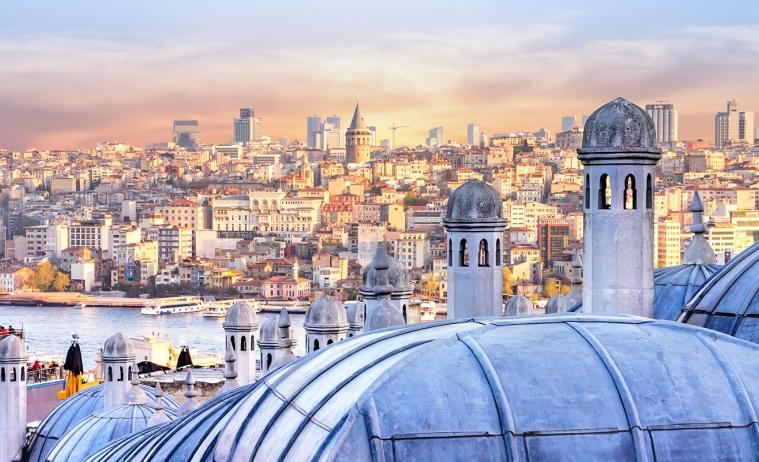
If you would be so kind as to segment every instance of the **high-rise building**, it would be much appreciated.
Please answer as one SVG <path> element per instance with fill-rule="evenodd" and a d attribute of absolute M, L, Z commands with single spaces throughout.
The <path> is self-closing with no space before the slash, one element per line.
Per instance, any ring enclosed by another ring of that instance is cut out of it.
<path fill-rule="evenodd" d="M 566 115 L 568 116 L 563 116 L 561 119 L 561 132 L 564 132 L 570 130 L 575 127 L 577 126 L 577 121 L 576 116 L 572 115 Z"/>
<path fill-rule="evenodd" d="M 441 146 L 445 144 L 444 133 L 444 127 L 440 126 L 441 127 L 436 127 L 429 130 L 428 136 L 426 140 L 426 145 L 432 148 Z"/>
<path fill-rule="evenodd" d="M 646 104 L 646 111 L 653 121 L 656 129 L 657 143 L 660 145 L 670 145 L 678 141 L 678 113 L 673 104 L 664 102 L 656 102 L 655 104 Z"/>
<path fill-rule="evenodd" d="M 754 113 L 751 111 L 738 111 L 738 102 L 734 99 L 727 102 L 727 110 L 724 112 L 718 112 L 715 116 L 715 146 L 719 148 L 732 144 L 746 144 L 753 145 L 754 141 Z"/>
<path fill-rule="evenodd" d="M 481 131 L 478 125 L 474 123 L 468 123 L 467 126 L 467 144 L 473 146 L 479 146 L 481 141 Z"/>
<path fill-rule="evenodd" d="M 372 132 L 366 126 L 360 111 L 359 104 L 357 103 L 351 123 L 350 127 L 346 131 L 345 137 L 346 159 L 346 163 L 365 163 L 370 160 L 370 156 Z"/>
<path fill-rule="evenodd" d="M 548 267 L 552 267 L 554 261 L 559 256 L 567 249 L 569 242 L 569 225 L 566 220 L 549 218 L 539 219 L 537 233 L 538 246 L 543 263 Z"/>
<path fill-rule="evenodd" d="M 321 119 L 319 115 L 314 114 L 314 115 L 307 117 L 307 126 L 306 141 L 307 147 L 312 148 L 316 148 L 318 144 L 318 139 L 319 133 L 322 128 L 322 124 Z"/>
<path fill-rule="evenodd" d="M 673 267 L 681 264 L 681 224 L 676 220 L 665 218 L 658 221 L 654 229 L 654 243 L 655 267 Z"/>
<path fill-rule="evenodd" d="M 341 130 L 341 119 L 338 115 L 327 116 L 325 122 L 326 124 L 330 124 L 333 129 Z"/>
<path fill-rule="evenodd" d="M 199 144 L 199 124 L 197 120 L 175 120 L 173 123 L 173 132 L 172 141 L 177 145 L 189 149 L 195 149 Z"/>
<path fill-rule="evenodd" d="M 240 117 L 234 119 L 234 134 L 233 143 L 247 143 L 253 141 L 260 140 L 262 135 L 261 130 L 262 121 L 260 117 L 256 117 L 254 108 L 240 108 Z"/>

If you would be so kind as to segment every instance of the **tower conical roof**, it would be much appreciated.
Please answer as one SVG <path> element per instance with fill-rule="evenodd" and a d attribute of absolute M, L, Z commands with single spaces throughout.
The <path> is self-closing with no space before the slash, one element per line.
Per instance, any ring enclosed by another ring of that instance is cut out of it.
<path fill-rule="evenodd" d="M 349 129 L 361 129 L 365 128 L 365 123 L 363 118 L 361 114 L 359 103 L 357 101 L 356 105 L 351 123 Z"/>

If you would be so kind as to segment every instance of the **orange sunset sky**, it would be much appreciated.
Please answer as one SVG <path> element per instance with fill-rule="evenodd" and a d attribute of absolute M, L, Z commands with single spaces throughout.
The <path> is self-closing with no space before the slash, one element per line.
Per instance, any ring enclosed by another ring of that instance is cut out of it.
<path fill-rule="evenodd" d="M 476 122 L 487 133 L 544 128 L 556 132 L 562 114 L 587 114 L 612 97 L 623 96 L 641 105 L 659 100 L 673 101 L 680 113 L 680 138 L 712 138 L 714 113 L 724 109 L 726 99 L 736 98 L 742 108 L 759 111 L 759 2 L 738 0 L 720 5 L 700 1 L 642 2 L 489 2 L 475 1 L 427 2 L 224 2 L 42 2 L 6 4 L 0 22 L 0 148 L 86 148 L 101 140 L 118 140 L 137 145 L 170 140 L 173 119 L 199 119 L 202 143 L 228 143 L 239 106 L 252 105 L 263 119 L 264 135 L 304 140 L 307 115 L 339 113 L 347 124 L 358 94 L 367 123 L 378 127 L 378 138 L 390 138 L 390 123 L 413 125 L 398 132 L 398 143 L 421 144 L 429 128 L 443 124 L 448 139 L 465 140 L 465 123 Z"/>

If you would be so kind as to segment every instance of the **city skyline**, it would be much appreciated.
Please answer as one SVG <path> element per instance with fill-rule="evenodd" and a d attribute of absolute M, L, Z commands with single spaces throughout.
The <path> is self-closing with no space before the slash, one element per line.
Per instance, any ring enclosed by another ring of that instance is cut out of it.
<path fill-rule="evenodd" d="M 215 7 L 192 2 L 182 10 L 146 3 L 92 6 L 86 17 L 78 17 L 70 6 L 51 3 L 13 6 L 0 20 L 0 55 L 6 67 L 0 92 L 0 145 L 5 148 L 86 148 L 102 140 L 117 140 L 139 146 L 171 139 L 172 120 L 199 120 L 203 143 L 226 143 L 232 138 L 231 125 L 239 108 L 252 105 L 263 118 L 263 133 L 274 139 L 283 136 L 305 142 L 304 120 L 309 114 L 336 114 L 349 121 L 358 93 L 367 124 L 378 127 L 377 140 L 392 137 L 389 128 L 393 123 L 413 126 L 397 132 L 397 144 L 422 144 L 430 127 L 445 126 L 447 138 L 466 141 L 466 123 L 474 122 L 486 133 L 546 128 L 555 133 L 564 114 L 587 114 L 600 104 L 622 94 L 641 105 L 667 100 L 679 109 L 680 139 L 713 138 L 714 116 L 733 97 L 747 110 L 759 110 L 759 91 L 750 78 L 759 68 L 759 12 L 747 2 L 734 2 L 715 12 L 709 4 L 673 2 L 650 11 L 632 2 L 614 3 L 590 2 L 570 10 L 555 2 L 534 7 L 511 2 L 492 6 L 486 2 L 406 5 L 392 2 L 375 11 L 340 2 L 328 5 L 302 5 L 297 9 L 266 5 L 227 4 Z M 511 17 L 527 18 L 516 26 Z M 221 34 L 212 25 L 225 25 Z"/>

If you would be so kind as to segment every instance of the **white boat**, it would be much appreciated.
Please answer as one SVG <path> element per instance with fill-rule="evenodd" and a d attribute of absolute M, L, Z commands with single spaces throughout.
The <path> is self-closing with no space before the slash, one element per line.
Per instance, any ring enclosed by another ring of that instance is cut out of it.
<path fill-rule="evenodd" d="M 203 317 L 215 318 L 221 318 L 226 316 L 228 308 L 233 304 L 242 300 L 240 299 L 233 299 L 229 300 L 218 300 L 214 301 L 206 302 L 207 308 L 203 313 Z M 249 303 L 253 303 L 252 301 L 248 301 Z"/>
<path fill-rule="evenodd" d="M 86 308 L 86 305 L 83 303 L 79 303 L 74 306 L 77 309 L 82 309 Z"/>
<path fill-rule="evenodd" d="M 420 306 L 421 322 L 430 322 L 436 320 L 437 308 L 437 304 L 433 301 L 420 301 Z"/>
<path fill-rule="evenodd" d="M 149 300 L 147 304 L 141 310 L 141 315 L 156 315 L 181 314 L 201 312 L 207 310 L 207 304 L 199 297 L 190 296 L 186 297 L 172 297 Z"/>

